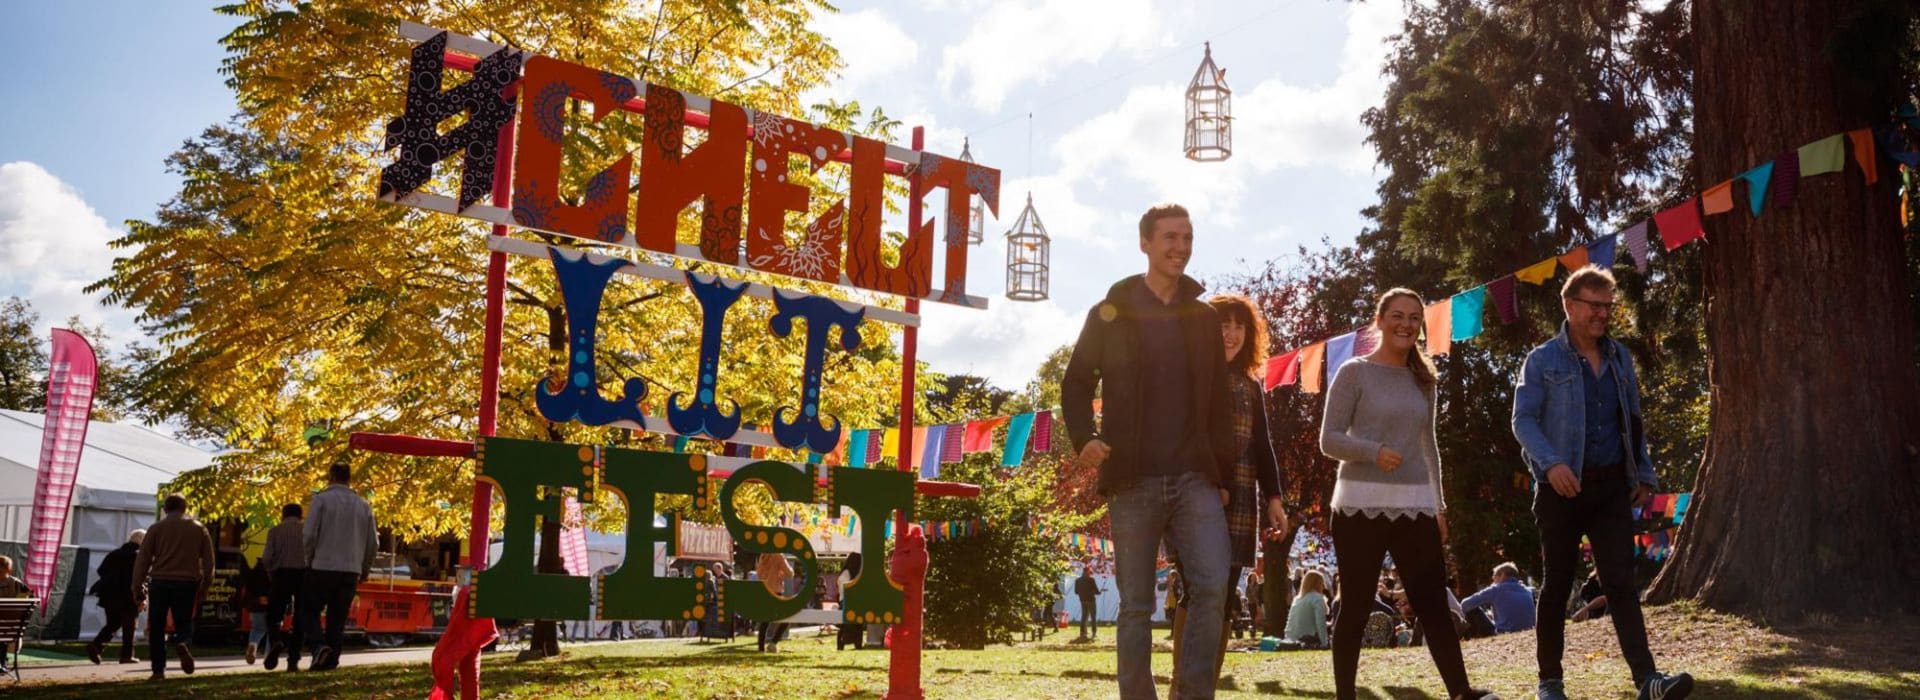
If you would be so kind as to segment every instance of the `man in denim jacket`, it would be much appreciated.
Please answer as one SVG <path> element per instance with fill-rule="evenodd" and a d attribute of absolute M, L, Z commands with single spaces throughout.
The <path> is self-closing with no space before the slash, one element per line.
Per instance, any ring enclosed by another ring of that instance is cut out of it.
<path fill-rule="evenodd" d="M 1529 352 L 1516 393 L 1511 426 L 1535 479 L 1534 511 L 1540 529 L 1544 578 L 1538 602 L 1539 699 L 1563 700 L 1564 607 L 1572 589 L 1583 534 L 1587 539 L 1611 608 L 1616 634 L 1642 700 L 1676 700 L 1689 694 L 1693 684 L 1689 674 L 1664 675 L 1655 670 L 1635 581 L 1632 507 L 1648 503 L 1658 484 L 1644 433 L 1638 386 L 1628 349 L 1607 335 L 1616 286 L 1610 272 L 1590 265 L 1572 273 L 1561 291 L 1566 319 L 1559 334 Z"/>

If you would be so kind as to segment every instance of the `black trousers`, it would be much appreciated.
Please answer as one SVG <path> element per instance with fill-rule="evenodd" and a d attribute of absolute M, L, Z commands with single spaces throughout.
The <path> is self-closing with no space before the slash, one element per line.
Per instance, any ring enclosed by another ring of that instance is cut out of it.
<path fill-rule="evenodd" d="M 306 569 L 284 568 L 271 572 L 268 602 L 266 613 L 267 636 L 270 650 L 277 645 L 284 645 L 290 661 L 296 661 L 300 658 L 299 643 L 288 644 L 282 633 L 282 622 L 290 611 L 288 606 L 296 605 Z M 299 634 L 298 623 L 299 617 L 297 607 L 293 611 L 295 620 L 294 636 Z"/>
<path fill-rule="evenodd" d="M 150 579 L 148 586 L 149 604 L 148 627 L 147 631 L 150 659 L 154 674 L 163 674 L 167 661 L 166 647 L 168 643 L 189 645 L 193 637 L 194 607 L 199 588 L 198 581 Z M 167 619 L 170 614 L 173 620 L 174 634 L 170 640 L 165 633 Z"/>
<path fill-rule="evenodd" d="M 355 596 L 359 577 L 357 573 L 319 570 L 308 570 L 302 577 L 300 592 L 297 598 L 295 631 L 292 646 L 297 648 L 304 645 L 316 653 L 323 644 L 338 653 L 344 644 L 345 629 L 352 601 Z M 326 616 L 325 637 L 321 638 L 318 616 L 324 611 Z"/>
<path fill-rule="evenodd" d="M 765 651 L 767 646 L 771 644 L 777 644 L 786 639 L 788 628 L 787 623 L 775 622 L 760 622 L 757 638 L 758 646 L 761 651 Z"/>
<path fill-rule="evenodd" d="M 1079 599 L 1082 611 L 1080 622 L 1080 633 L 1082 637 L 1092 639 L 1097 633 L 1097 598 L 1081 597 Z"/>
<path fill-rule="evenodd" d="M 138 615 L 136 606 L 129 600 L 101 601 L 100 606 L 106 616 L 106 622 L 93 641 L 94 645 L 103 647 L 117 632 L 121 634 L 120 659 L 133 659 L 133 643 L 134 629 Z"/>
<path fill-rule="evenodd" d="M 1392 553 L 1409 601 L 1421 626 L 1429 653 L 1444 680 L 1448 696 L 1459 696 L 1471 690 L 1446 594 L 1446 569 L 1437 520 L 1431 516 L 1392 519 L 1337 513 L 1331 523 L 1343 604 L 1336 617 L 1333 635 L 1333 660 L 1337 699 L 1355 699 L 1358 658 L 1368 618 L 1375 608 L 1367 602 L 1376 598 L 1376 587 L 1385 554 Z"/>
<path fill-rule="evenodd" d="M 1624 658 L 1636 682 L 1655 671 L 1636 585 L 1631 500 L 1634 482 L 1617 470 L 1594 469 L 1583 476 L 1582 489 L 1575 498 L 1568 499 L 1541 483 L 1532 506 L 1540 529 L 1543 564 L 1543 580 L 1536 610 L 1539 676 L 1543 680 L 1563 679 L 1562 657 L 1564 651 L 1565 605 L 1571 594 L 1580 558 L 1580 542 L 1583 535 L 1588 540 Z"/>

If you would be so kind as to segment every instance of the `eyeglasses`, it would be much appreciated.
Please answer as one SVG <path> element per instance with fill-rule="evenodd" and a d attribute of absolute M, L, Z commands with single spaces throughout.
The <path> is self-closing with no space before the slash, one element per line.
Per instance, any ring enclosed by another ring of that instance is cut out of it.
<path fill-rule="evenodd" d="M 1579 302 L 1587 305 L 1597 311 L 1612 313 L 1618 305 L 1618 302 L 1612 301 L 1594 301 L 1573 296 L 1568 298 L 1573 301 Z"/>

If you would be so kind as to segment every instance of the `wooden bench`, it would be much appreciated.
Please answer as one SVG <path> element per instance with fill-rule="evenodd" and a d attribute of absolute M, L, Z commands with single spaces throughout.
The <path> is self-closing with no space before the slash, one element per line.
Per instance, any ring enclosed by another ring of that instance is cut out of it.
<path fill-rule="evenodd" d="M 7 666 L 15 682 L 19 681 L 20 662 L 19 655 L 24 642 L 29 621 L 37 604 L 35 600 L 28 598 L 20 599 L 0 599 L 0 645 L 5 645 L 11 652 L 12 657 Z"/>

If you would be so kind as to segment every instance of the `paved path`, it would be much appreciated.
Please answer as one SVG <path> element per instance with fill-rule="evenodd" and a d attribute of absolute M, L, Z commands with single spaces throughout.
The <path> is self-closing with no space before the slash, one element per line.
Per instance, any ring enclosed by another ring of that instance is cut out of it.
<path fill-rule="evenodd" d="M 137 652 L 142 658 L 138 663 L 120 664 L 115 657 L 103 657 L 103 664 L 95 665 L 84 659 L 77 662 L 29 663 L 21 671 L 22 685 L 41 685 L 79 684 L 147 679 L 152 671 L 143 645 Z M 349 648 L 348 653 L 340 658 L 341 667 L 393 663 L 426 664 L 431 660 L 432 646 L 421 646 L 396 649 Z M 249 666 L 241 656 L 197 657 L 195 676 L 249 672 L 264 673 L 264 658 Z M 170 650 L 167 676 L 172 677 L 184 676 Z M 286 673 L 285 659 L 275 672 Z M 303 673 L 308 659 L 302 658 Z"/>

